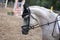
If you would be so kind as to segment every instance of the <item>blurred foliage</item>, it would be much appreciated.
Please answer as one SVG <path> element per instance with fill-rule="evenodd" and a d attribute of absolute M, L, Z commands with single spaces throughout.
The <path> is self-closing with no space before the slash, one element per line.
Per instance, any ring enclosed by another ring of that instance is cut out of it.
<path fill-rule="evenodd" d="M 9 15 L 13 16 L 14 14 L 14 12 L 12 10 L 11 12 L 7 12 L 7 15 Z"/>
<path fill-rule="evenodd" d="M 31 6 L 32 5 L 36 5 L 43 6 L 47 8 L 50 8 L 52 5 L 54 8 L 54 10 L 60 10 L 60 0 L 26 0 L 26 4 Z M 16 0 L 10 0 L 14 2 Z"/>

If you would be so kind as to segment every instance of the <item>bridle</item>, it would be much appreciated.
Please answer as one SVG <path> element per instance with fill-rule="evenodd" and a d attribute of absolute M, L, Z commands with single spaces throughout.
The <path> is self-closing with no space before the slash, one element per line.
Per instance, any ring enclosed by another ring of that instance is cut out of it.
<path fill-rule="evenodd" d="M 24 25 L 22 26 L 22 32 L 23 34 L 28 34 L 28 32 L 30 29 L 34 29 L 40 27 L 41 26 L 49 25 L 51 24 L 54 23 L 54 28 L 53 29 L 52 35 L 54 38 L 53 33 L 54 33 L 54 29 L 55 29 L 56 23 L 58 24 L 59 32 L 60 32 L 60 27 L 59 27 L 59 24 L 57 22 L 60 21 L 60 20 L 57 20 L 57 17 L 60 16 L 60 14 L 58 14 L 56 18 L 55 21 L 52 22 L 49 22 L 50 23 L 42 24 L 42 25 L 38 25 L 37 23 L 36 25 L 30 26 L 30 17 L 31 17 L 36 20 L 36 18 L 35 18 L 31 15 L 30 9 L 28 8 L 28 17 L 27 16 L 28 24 L 27 25 Z M 35 26 L 37 26 L 35 27 Z M 23 31 L 25 31 L 23 32 Z M 25 32 L 25 33 L 24 32 Z M 27 33 L 26 33 L 27 32 Z"/>

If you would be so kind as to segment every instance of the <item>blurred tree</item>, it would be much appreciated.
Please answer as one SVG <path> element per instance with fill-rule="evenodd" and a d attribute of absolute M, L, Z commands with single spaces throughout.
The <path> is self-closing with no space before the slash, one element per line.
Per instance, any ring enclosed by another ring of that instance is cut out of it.
<path fill-rule="evenodd" d="M 31 6 L 32 5 L 36 5 L 43 6 L 47 8 L 51 8 L 49 7 L 53 6 L 55 10 L 60 10 L 59 7 L 60 9 L 60 0 L 26 0 L 26 4 Z M 9 0 L 14 2 L 16 0 Z"/>

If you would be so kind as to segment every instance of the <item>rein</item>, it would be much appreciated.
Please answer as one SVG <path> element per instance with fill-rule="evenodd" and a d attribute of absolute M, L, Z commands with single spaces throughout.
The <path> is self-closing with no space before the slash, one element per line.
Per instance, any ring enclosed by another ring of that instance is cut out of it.
<path fill-rule="evenodd" d="M 41 26 L 50 25 L 50 24 L 60 21 L 60 20 L 58 20 L 48 23 L 42 25 L 38 25 L 38 24 L 29 27 L 31 27 L 31 29 L 37 28 Z M 37 27 L 34 27 L 34 26 L 37 26 Z M 37 25 L 38 25 L 38 26 Z"/>
<path fill-rule="evenodd" d="M 49 23 L 43 24 L 42 25 L 37 24 L 29 27 L 31 27 L 31 29 L 37 28 L 41 26 L 49 25 L 53 23 L 56 23 L 56 22 L 60 21 L 60 20 L 57 20 L 57 17 L 60 16 L 59 14 L 56 18 L 55 21 Z M 32 15 L 30 15 L 34 19 L 37 21 L 37 19 L 32 16 Z M 34 27 L 34 26 L 37 26 L 37 27 Z M 38 26 L 37 25 L 38 25 Z M 54 25 L 55 26 L 55 25 Z"/>

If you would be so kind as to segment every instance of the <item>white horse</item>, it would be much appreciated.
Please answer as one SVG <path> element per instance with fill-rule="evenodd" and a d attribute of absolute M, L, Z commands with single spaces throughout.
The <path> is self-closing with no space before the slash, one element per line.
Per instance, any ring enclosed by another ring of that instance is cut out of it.
<path fill-rule="evenodd" d="M 44 25 L 44 26 L 40 26 L 42 30 L 42 36 L 44 37 L 42 38 L 43 40 L 59 40 L 59 29 L 58 29 L 58 24 L 57 23 L 58 23 L 58 21 L 56 21 L 57 16 L 59 15 L 50 10 L 51 10 L 43 7 L 40 7 L 40 6 L 31 6 L 29 8 L 31 12 L 31 16 L 30 16 L 30 26 L 36 25 L 35 24 Z M 24 20 L 23 21 L 24 23 L 23 23 L 23 25 L 26 25 L 26 22 L 24 22 Z M 44 24 L 50 23 L 50 24 L 47 25 L 44 25 Z M 52 33 L 53 32 L 53 36 L 51 35 Z M 55 25 L 55 28 L 54 28 L 54 25 Z M 54 32 L 53 32 L 53 29 L 54 29 Z M 56 21 L 56 24 L 55 21 Z M 51 23 L 51 22 L 53 22 Z M 32 17 L 31 17 L 32 16 Z M 54 37 L 53 37 L 54 36 Z"/>

